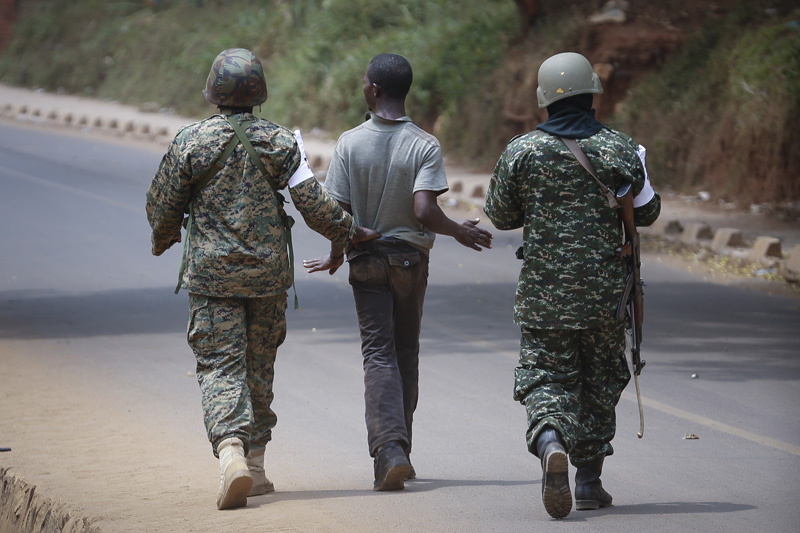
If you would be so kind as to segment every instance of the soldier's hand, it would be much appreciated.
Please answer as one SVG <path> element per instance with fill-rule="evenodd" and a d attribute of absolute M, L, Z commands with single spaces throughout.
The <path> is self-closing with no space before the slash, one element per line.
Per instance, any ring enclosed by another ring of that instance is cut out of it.
<path fill-rule="evenodd" d="M 182 242 L 181 241 L 181 232 L 179 229 L 177 232 L 172 238 L 169 243 L 167 248 L 171 248 L 174 244 Z"/>
<path fill-rule="evenodd" d="M 476 227 L 480 220 L 479 218 L 474 220 L 466 220 L 461 223 L 459 232 L 455 237 L 458 242 L 465 246 L 473 249 L 477 251 L 482 251 L 481 247 L 490 249 L 493 236 L 490 232 L 482 228 Z"/>
<path fill-rule="evenodd" d="M 361 249 L 358 245 L 359 243 L 375 239 L 381 237 L 381 234 L 376 231 L 372 229 L 357 226 L 356 229 L 354 236 L 353 234 L 352 242 L 355 247 L 360 250 Z"/>
<path fill-rule="evenodd" d="M 307 272 L 310 273 L 328 270 L 330 275 L 333 275 L 344 262 L 344 255 L 334 257 L 329 254 L 328 255 L 314 259 L 308 260 L 303 260 L 303 266 L 308 269 Z"/>

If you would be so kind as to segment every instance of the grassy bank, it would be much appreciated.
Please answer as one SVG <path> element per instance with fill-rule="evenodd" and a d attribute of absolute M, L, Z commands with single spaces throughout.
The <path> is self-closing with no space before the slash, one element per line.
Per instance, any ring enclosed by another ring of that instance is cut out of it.
<path fill-rule="evenodd" d="M 323 127 L 335 133 L 361 122 L 365 110 L 361 88 L 363 72 L 370 58 L 387 50 L 405 55 L 415 68 L 415 82 L 409 105 L 417 120 L 430 127 L 436 118 L 476 92 L 506 51 L 508 35 L 518 28 L 514 3 L 477 0 L 450 2 L 375 0 L 230 1 L 164 0 L 157 2 L 111 2 L 100 0 L 65 2 L 33 0 L 23 4 L 14 39 L 0 59 L 0 79 L 7 83 L 141 104 L 152 101 L 190 116 L 201 116 L 211 111 L 201 94 L 211 62 L 218 52 L 231 46 L 253 49 L 265 65 L 271 95 L 262 112 L 275 121 L 291 125 Z"/>
<path fill-rule="evenodd" d="M 719 24 L 707 26 L 688 42 L 682 53 L 659 73 L 638 86 L 625 106 L 625 112 L 619 118 L 621 125 L 650 147 L 648 161 L 678 190 L 709 189 L 721 198 L 759 203 L 800 199 L 800 152 L 797 148 L 797 139 L 800 132 L 800 9 L 796 8 L 781 16 L 757 3 L 740 5 Z"/>

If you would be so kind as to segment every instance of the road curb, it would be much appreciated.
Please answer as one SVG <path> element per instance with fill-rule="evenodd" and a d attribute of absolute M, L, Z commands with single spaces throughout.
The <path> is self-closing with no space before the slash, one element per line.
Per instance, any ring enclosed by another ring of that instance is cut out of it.
<path fill-rule="evenodd" d="M 170 115 L 157 115 L 151 118 L 137 119 L 123 117 L 109 118 L 101 110 L 95 113 L 78 110 L 64 110 L 57 108 L 24 104 L 0 103 L 0 118 L 15 121 L 83 131 L 130 138 L 140 141 L 154 142 L 163 145 L 168 145 L 180 128 L 187 123 L 184 119 Z"/>
<path fill-rule="evenodd" d="M 126 138 L 168 146 L 178 130 L 193 120 L 166 113 L 153 113 L 111 102 L 94 101 L 72 96 L 48 94 L 43 92 L 5 86 L 0 84 L 0 119 L 65 128 Z M 743 231 L 737 228 L 725 227 L 714 230 L 708 223 L 668 219 L 657 221 L 652 228 L 644 228 L 641 233 L 650 233 L 691 246 L 699 246 L 714 253 L 738 258 L 787 273 L 789 279 L 800 279 L 800 245 L 794 247 L 788 256 L 781 251 L 782 239 L 766 235 L 756 237 L 751 245 L 746 245 Z M 461 172 L 462 179 L 451 179 L 450 190 L 440 197 L 440 202 L 447 207 L 457 207 L 472 211 L 482 211 L 488 182 L 488 174 Z M 323 182 L 332 152 L 332 145 L 309 136 L 305 141 L 307 152 L 318 179 Z"/>
<path fill-rule="evenodd" d="M 745 232 L 739 228 L 725 227 L 713 228 L 710 224 L 700 221 L 687 221 L 661 217 L 650 227 L 640 228 L 641 233 L 658 236 L 672 242 L 687 246 L 705 249 L 715 254 L 734 258 L 751 263 L 760 268 L 772 269 L 783 274 L 784 278 L 790 281 L 800 280 L 800 245 L 794 246 L 789 254 L 782 252 L 783 241 L 779 238 L 767 235 L 751 236 L 747 238 Z M 444 205 L 482 211 L 484 203 L 485 185 L 488 181 L 488 177 L 475 175 L 462 179 L 453 180 L 449 191 L 442 195 Z"/>
<path fill-rule="evenodd" d="M 71 511 L 63 504 L 41 495 L 34 486 L 17 474 L 10 472 L 10 468 L 0 468 L 0 531 L 6 531 L 18 533 L 34 533 L 49 532 L 72 533 L 97 533 L 101 531 L 92 525 L 93 520 Z"/>
<path fill-rule="evenodd" d="M 800 276 L 800 245 L 796 245 L 789 254 L 782 253 L 782 239 L 770 236 L 758 236 L 749 244 L 739 228 L 722 227 L 715 230 L 708 224 L 693 222 L 684 224 L 679 220 L 672 219 L 663 221 L 650 228 L 642 228 L 641 233 L 659 236 L 667 240 L 705 249 L 715 254 L 736 258 L 764 267 L 771 268 L 783 273 L 787 280 L 794 281 Z"/>

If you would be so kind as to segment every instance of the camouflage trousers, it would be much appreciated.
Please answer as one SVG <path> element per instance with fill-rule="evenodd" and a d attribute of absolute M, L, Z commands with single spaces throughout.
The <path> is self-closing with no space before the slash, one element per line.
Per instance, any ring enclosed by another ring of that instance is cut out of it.
<path fill-rule="evenodd" d="M 577 468 L 604 456 L 614 454 L 610 443 L 616 432 L 615 408 L 624 388 L 631 379 L 625 355 L 625 331 L 623 322 L 614 321 L 603 327 L 590 329 L 562 330 L 522 329 L 520 364 L 515 371 L 515 383 L 514 398 L 526 407 L 528 426 L 526 437 L 529 450 L 536 455 L 535 443 L 539 433 L 547 426 L 558 430 L 564 441 L 572 463 Z"/>
<path fill-rule="evenodd" d="M 217 298 L 190 293 L 190 314 L 187 338 L 197 360 L 196 372 L 201 391 L 205 427 L 215 455 L 219 442 L 228 437 L 237 437 L 243 441 L 245 450 L 263 448 L 271 439 L 272 428 L 276 425 L 277 417 L 272 410 L 274 367 L 278 347 L 283 343 L 286 333 L 286 294 L 262 298 Z"/>

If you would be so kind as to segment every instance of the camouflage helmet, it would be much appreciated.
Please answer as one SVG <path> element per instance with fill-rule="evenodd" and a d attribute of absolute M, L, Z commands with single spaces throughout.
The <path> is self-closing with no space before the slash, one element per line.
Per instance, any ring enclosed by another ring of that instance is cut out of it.
<path fill-rule="evenodd" d="M 574 95 L 587 93 L 602 94 L 603 90 L 599 77 L 594 71 L 588 59 L 577 53 L 567 52 L 554 55 L 543 62 L 538 71 L 538 86 L 537 91 L 538 107 L 544 108 L 557 101 Z"/>
<path fill-rule="evenodd" d="M 252 107 L 261 104 L 267 100 L 268 94 L 264 73 L 261 63 L 254 53 L 249 50 L 238 48 L 226 49 L 218 55 L 214 61 L 207 79 L 206 88 L 203 92 L 206 100 L 215 105 L 226 107 Z"/>

